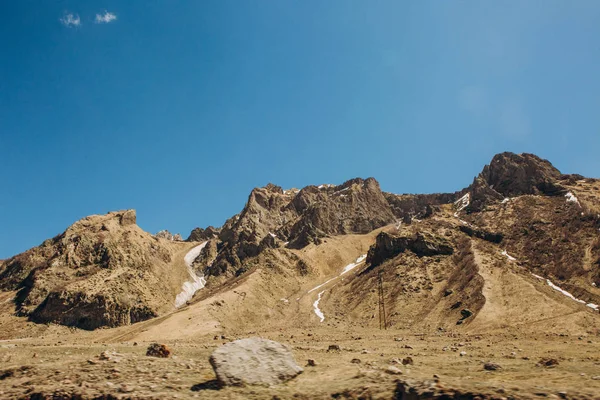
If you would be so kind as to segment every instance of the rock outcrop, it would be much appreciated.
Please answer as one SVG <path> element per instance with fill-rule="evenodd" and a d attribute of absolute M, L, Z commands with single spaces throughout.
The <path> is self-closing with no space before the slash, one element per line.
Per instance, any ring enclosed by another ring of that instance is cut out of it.
<path fill-rule="evenodd" d="M 204 242 L 204 241 L 216 238 L 219 236 L 221 230 L 212 226 L 210 226 L 205 229 L 198 227 L 192 230 L 189 236 L 185 241 L 192 242 Z"/>
<path fill-rule="evenodd" d="M 158 239 L 140 229 L 136 224 L 136 214 L 134 210 L 128 210 L 90 216 L 76 222 L 63 233 L 41 244 L 0 264 L 0 290 L 18 290 L 15 301 L 19 315 L 27 316 L 35 322 L 52 322 L 87 329 L 93 329 L 104 326 L 112 327 L 136 322 L 157 316 L 168 308 L 165 304 L 172 304 L 176 291 L 185 280 L 185 272 L 166 274 L 177 244 Z"/>
<path fill-rule="evenodd" d="M 168 230 L 160 230 L 155 236 L 158 238 L 160 238 L 172 241 L 181 241 L 183 240 L 180 234 L 179 233 L 175 234 L 170 233 Z"/>
<path fill-rule="evenodd" d="M 376 242 L 369 250 L 367 256 L 367 263 L 374 267 L 386 260 L 394 257 L 406 251 L 411 251 L 418 257 L 440 255 L 452 255 L 454 250 L 450 243 L 443 237 L 434 236 L 428 233 L 418 232 L 413 236 L 397 236 L 386 232 L 382 232 L 376 237 Z"/>
<path fill-rule="evenodd" d="M 506 198 L 529 194 L 554 195 L 566 193 L 565 189 L 558 181 L 562 173 L 549 162 L 535 155 L 526 153 L 520 154 L 506 152 L 494 156 L 490 164 L 485 166 L 480 174 L 475 178 L 473 183 L 466 191 L 471 192 L 471 203 L 468 208 L 470 212 L 482 210 L 487 205 Z"/>
<path fill-rule="evenodd" d="M 225 344 L 213 352 L 209 360 L 221 385 L 235 386 L 252 385 L 259 385 L 270 386 L 286 382 L 304 371 L 296 362 L 289 347 L 274 341 L 256 337 L 238 340 Z"/>
<path fill-rule="evenodd" d="M 299 191 L 294 190 L 284 191 L 281 187 L 271 184 L 263 188 L 253 189 L 243 211 L 226 222 L 219 235 L 222 245 L 216 260 L 206 271 L 207 275 L 232 275 L 239 271 L 246 259 L 256 256 L 262 251 L 283 246 L 294 248 L 301 248 L 313 243 L 318 244 L 325 236 L 355 233 L 367 233 L 382 226 L 394 222 L 396 218 L 377 181 L 372 178 L 364 179 L 356 178 L 338 186 L 328 185 L 308 186 Z"/>

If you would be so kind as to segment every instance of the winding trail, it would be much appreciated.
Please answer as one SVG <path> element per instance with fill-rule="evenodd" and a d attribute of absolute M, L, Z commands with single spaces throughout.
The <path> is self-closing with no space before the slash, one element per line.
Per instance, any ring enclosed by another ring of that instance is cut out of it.
<path fill-rule="evenodd" d="M 175 301 L 175 307 L 178 308 L 186 304 L 186 302 L 190 300 L 196 292 L 204 287 L 206 283 L 204 276 L 199 276 L 193 271 L 192 266 L 193 262 L 199 255 L 208 242 L 208 240 L 193 248 L 183 257 L 190 276 L 192 280 L 184 282 L 182 288 L 182 292 L 177 295 Z"/>

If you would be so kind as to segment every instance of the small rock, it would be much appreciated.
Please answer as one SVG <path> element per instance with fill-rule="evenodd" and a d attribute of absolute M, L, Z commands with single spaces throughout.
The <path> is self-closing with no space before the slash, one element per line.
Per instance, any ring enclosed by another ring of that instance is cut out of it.
<path fill-rule="evenodd" d="M 413 359 L 409 356 L 402 359 L 402 364 L 405 365 L 413 365 L 414 363 Z"/>
<path fill-rule="evenodd" d="M 467 353 L 465 351 L 461 351 L 459 354 L 461 357 L 466 356 Z"/>
<path fill-rule="evenodd" d="M 541 358 L 536 365 L 539 366 L 543 367 L 552 368 L 558 365 L 560 365 L 559 364 L 558 360 L 551 358 Z"/>
<path fill-rule="evenodd" d="M 166 345 L 157 343 L 152 343 L 147 349 L 146 355 L 152 357 L 167 358 L 170 356 L 171 352 L 169 348 Z"/>
<path fill-rule="evenodd" d="M 386 368 L 385 371 L 387 374 L 396 375 L 401 375 L 402 373 L 402 371 L 398 368 L 394 366 L 390 366 Z"/>
<path fill-rule="evenodd" d="M 413 349 L 413 347 L 409 345 L 404 345 L 403 348 L 408 349 Z"/>
<path fill-rule="evenodd" d="M 483 368 L 486 370 L 491 371 L 501 370 L 499 369 L 503 368 L 498 364 L 490 362 L 486 362 L 488 363 L 485 363 Z"/>
<path fill-rule="evenodd" d="M 600 375 L 596 375 L 598 376 L 592 376 L 592 378 L 590 379 L 595 380 L 600 380 Z"/>
<path fill-rule="evenodd" d="M 353 358 L 351 361 L 351 363 L 358 364 L 362 363 L 361 362 L 361 360 L 357 358 Z"/>
<path fill-rule="evenodd" d="M 315 360 L 313 359 L 308 359 L 307 362 L 307 366 L 311 367 L 315 367 L 317 364 Z"/>
<path fill-rule="evenodd" d="M 327 352 L 337 352 L 341 351 L 340 346 L 336 344 L 331 344 L 333 345 L 329 345 Z"/>

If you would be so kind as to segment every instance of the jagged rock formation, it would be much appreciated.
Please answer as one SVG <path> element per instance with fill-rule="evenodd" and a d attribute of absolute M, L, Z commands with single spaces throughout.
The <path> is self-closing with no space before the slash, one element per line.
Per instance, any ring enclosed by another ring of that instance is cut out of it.
<path fill-rule="evenodd" d="M 263 188 L 258 188 L 253 190 L 243 211 L 226 222 L 219 237 L 223 245 L 214 263 L 205 271 L 210 275 L 234 274 L 242 265 L 244 260 L 258 255 L 265 248 L 275 248 L 285 245 L 291 248 L 301 248 L 311 243 L 319 243 L 321 239 L 329 235 L 340 235 L 352 233 L 366 233 L 395 221 L 395 217 L 376 180 L 372 178 L 364 179 L 356 178 L 338 186 L 327 185 L 315 186 L 308 186 L 299 191 L 283 191 L 281 187 L 270 184 Z"/>
<path fill-rule="evenodd" d="M 175 291 L 181 284 L 185 276 L 182 268 L 181 279 L 177 273 L 167 274 L 176 245 L 162 241 L 143 231 L 136 224 L 136 214 L 133 209 L 101 215 L 90 216 L 76 222 L 63 233 L 35 247 L 0 264 L 0 289 L 18 291 L 15 301 L 18 307 L 18 313 L 38 322 L 51 322 L 88 329 L 104 326 L 115 326 L 133 323 L 156 316 L 165 309 L 165 304 L 171 304 L 175 296 Z"/>
<path fill-rule="evenodd" d="M 186 241 L 191 242 L 204 242 L 204 241 L 216 238 L 220 233 L 221 230 L 212 226 L 210 226 L 205 229 L 198 227 L 193 229 Z"/>
<path fill-rule="evenodd" d="M 167 230 L 160 230 L 155 236 L 155 237 L 164 239 L 172 241 L 181 241 L 183 240 L 180 234 L 178 233 L 174 235 L 172 234 Z"/>
<path fill-rule="evenodd" d="M 393 235 L 387 232 L 382 232 L 376 237 L 376 242 L 369 250 L 367 257 L 367 263 L 374 267 L 382 263 L 384 260 L 392 258 L 408 250 L 420 257 L 439 255 L 451 255 L 454 251 L 452 246 L 445 238 L 418 231 L 415 235 L 408 236 L 398 235 Z"/>
<path fill-rule="evenodd" d="M 517 154 L 506 152 L 494 156 L 490 164 L 485 166 L 482 171 L 475 179 L 472 185 L 467 189 L 471 194 L 471 203 L 468 209 L 469 212 L 480 211 L 487 205 L 506 198 L 524 195 L 551 195 L 564 194 L 566 189 L 558 183 L 561 173 L 550 162 L 532 154 Z"/>

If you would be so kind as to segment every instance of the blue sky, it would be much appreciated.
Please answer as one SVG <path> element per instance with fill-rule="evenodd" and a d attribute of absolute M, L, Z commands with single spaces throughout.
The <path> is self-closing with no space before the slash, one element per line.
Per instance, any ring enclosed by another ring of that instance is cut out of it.
<path fill-rule="evenodd" d="M 59 233 L 80 217 L 126 208 L 137 208 L 139 225 L 152 233 L 164 228 L 187 235 L 195 226 L 219 225 L 242 208 L 251 189 L 272 182 L 287 188 L 323 183 L 338 183 L 356 176 L 376 176 L 384 190 L 398 193 L 452 191 L 466 187 L 494 154 L 503 151 L 532 152 L 552 161 L 562 171 L 600 177 L 600 74 L 600 1 L 587 1 L 332 1 L 43 1 L 8 0 L 0 3 L 0 221 L 0 258 L 7 258 Z"/>

